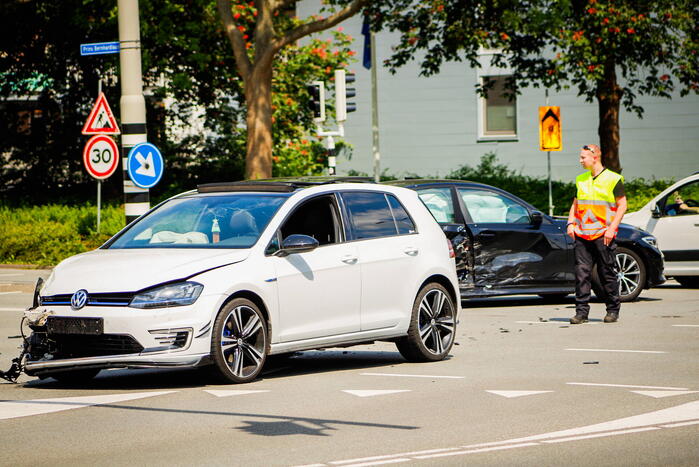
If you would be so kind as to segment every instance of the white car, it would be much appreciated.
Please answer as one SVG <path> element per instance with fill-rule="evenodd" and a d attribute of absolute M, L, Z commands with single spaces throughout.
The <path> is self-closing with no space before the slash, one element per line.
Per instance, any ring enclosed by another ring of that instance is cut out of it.
<path fill-rule="evenodd" d="M 665 275 L 673 278 L 686 287 L 699 287 L 699 172 L 675 183 L 654 198 L 638 211 L 626 214 L 623 221 L 641 228 L 651 233 L 657 238 L 658 246 L 664 255 L 665 263 Z"/>
<path fill-rule="evenodd" d="M 241 383 L 251 381 L 260 373 L 268 355 L 382 340 L 394 341 L 403 357 L 413 362 L 442 360 L 452 347 L 460 304 L 453 249 L 435 220 L 413 190 L 370 184 L 299 181 L 210 184 L 167 200 L 121 231 L 97 250 L 71 257 L 59 264 L 43 286 L 37 284 L 34 306 L 25 313 L 32 331 L 27 341 L 26 374 L 65 380 L 89 379 L 105 368 L 190 367 L 209 365 L 224 382 Z"/>

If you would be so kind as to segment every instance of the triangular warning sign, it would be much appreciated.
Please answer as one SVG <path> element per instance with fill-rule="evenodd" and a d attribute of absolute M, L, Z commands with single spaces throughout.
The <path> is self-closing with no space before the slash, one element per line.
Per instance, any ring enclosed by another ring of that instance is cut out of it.
<path fill-rule="evenodd" d="M 100 93 L 94 105 L 82 130 L 82 134 L 89 135 L 102 134 L 119 135 L 120 131 L 111 109 L 108 104 L 104 93 Z"/>

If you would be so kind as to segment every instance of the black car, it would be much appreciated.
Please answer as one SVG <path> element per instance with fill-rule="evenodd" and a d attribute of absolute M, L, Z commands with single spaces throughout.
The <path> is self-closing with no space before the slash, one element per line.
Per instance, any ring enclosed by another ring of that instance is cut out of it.
<path fill-rule="evenodd" d="M 553 217 L 544 214 L 531 205 L 506 191 L 482 183 L 446 180 L 405 180 L 388 182 L 416 190 L 452 242 L 457 254 L 457 270 L 462 298 L 486 297 L 499 295 L 536 294 L 546 298 L 561 298 L 575 291 L 573 240 L 566 233 L 566 219 Z M 634 301 L 643 290 L 663 283 L 663 256 L 656 246 L 655 237 L 641 229 L 622 223 L 618 230 L 616 259 L 620 283 L 621 301 Z M 604 295 L 597 273 L 593 271 L 592 287 L 596 295 L 602 299 Z"/>

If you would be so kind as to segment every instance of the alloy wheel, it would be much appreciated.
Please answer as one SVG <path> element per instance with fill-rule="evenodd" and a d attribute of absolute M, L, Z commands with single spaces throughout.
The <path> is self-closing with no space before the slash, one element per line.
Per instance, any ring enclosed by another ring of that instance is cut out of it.
<path fill-rule="evenodd" d="M 617 272 L 619 284 L 619 292 L 621 296 L 631 295 L 640 285 L 641 272 L 639 264 L 631 255 L 621 252 L 616 255 Z"/>
<path fill-rule="evenodd" d="M 244 305 L 240 305 L 232 309 L 225 319 L 221 334 L 221 353 L 231 372 L 238 378 L 245 378 L 257 372 L 260 367 L 264 362 L 265 341 L 264 322 L 252 308 Z"/>
<path fill-rule="evenodd" d="M 445 293 L 441 290 L 437 289 L 433 289 L 426 294 L 420 303 L 418 325 L 420 338 L 425 348 L 431 353 L 437 355 L 443 353 L 445 349 L 449 348 L 454 338 L 455 324 L 454 310 Z"/>

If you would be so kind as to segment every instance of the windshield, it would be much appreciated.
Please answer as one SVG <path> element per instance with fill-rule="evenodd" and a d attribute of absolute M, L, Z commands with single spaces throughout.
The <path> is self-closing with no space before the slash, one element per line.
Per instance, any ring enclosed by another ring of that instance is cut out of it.
<path fill-rule="evenodd" d="M 272 217 L 287 198 L 287 194 L 228 193 L 212 195 L 198 195 L 170 200 L 136 223 L 106 247 L 110 249 L 146 248 L 249 248 L 253 246 Z"/>

